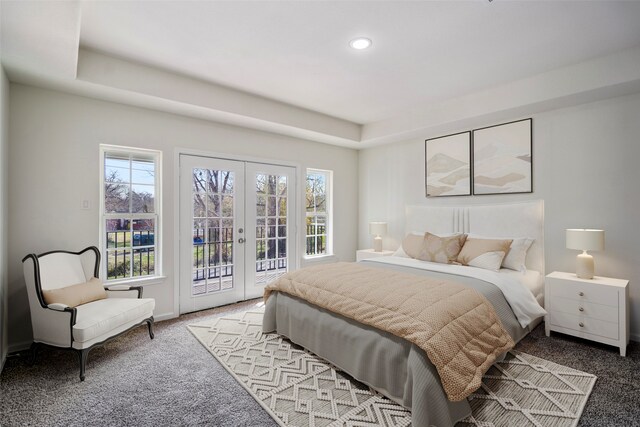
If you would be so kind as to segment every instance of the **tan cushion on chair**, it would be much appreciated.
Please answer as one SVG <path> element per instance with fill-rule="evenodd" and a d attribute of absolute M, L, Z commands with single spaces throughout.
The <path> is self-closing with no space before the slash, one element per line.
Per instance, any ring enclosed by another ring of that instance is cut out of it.
<path fill-rule="evenodd" d="M 81 283 L 61 288 L 42 291 L 44 300 L 47 305 L 57 303 L 64 304 L 70 307 L 74 307 L 91 302 L 107 298 L 106 292 L 101 281 L 94 277 L 85 283 Z"/>
<path fill-rule="evenodd" d="M 113 331 L 123 327 L 127 328 L 143 320 L 152 316 L 155 305 L 155 300 L 149 298 L 145 299 L 129 298 L 110 298 L 102 300 L 96 301 L 78 307 L 77 318 L 77 322 L 73 327 L 74 345 L 78 343 L 83 343 L 97 339 L 101 341 L 112 335 Z"/>

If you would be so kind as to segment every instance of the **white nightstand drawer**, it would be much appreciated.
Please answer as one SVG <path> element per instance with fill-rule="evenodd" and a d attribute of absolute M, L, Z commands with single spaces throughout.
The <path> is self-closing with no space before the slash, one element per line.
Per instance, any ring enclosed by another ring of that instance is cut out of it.
<path fill-rule="evenodd" d="M 600 336 L 615 340 L 619 339 L 619 330 L 618 323 L 607 322 L 597 319 L 560 312 L 554 312 L 552 311 L 548 313 L 548 320 L 550 324 L 566 328 L 577 331 Z"/>
<path fill-rule="evenodd" d="M 592 318 L 610 322 L 618 320 L 618 307 L 615 307 L 607 305 L 598 304 L 561 297 L 556 297 L 550 299 L 548 309 L 554 312 L 561 312 L 579 316 Z"/>
<path fill-rule="evenodd" d="M 552 296 L 562 297 L 584 302 L 589 302 L 611 306 L 618 307 L 619 296 L 617 290 L 609 288 L 596 284 L 558 279 L 554 279 L 550 284 L 550 292 Z"/>

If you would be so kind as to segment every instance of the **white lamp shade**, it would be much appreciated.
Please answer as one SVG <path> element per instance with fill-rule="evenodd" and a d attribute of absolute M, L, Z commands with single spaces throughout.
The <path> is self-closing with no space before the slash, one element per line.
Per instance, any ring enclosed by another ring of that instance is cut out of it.
<path fill-rule="evenodd" d="M 369 225 L 369 234 L 377 236 L 381 236 L 387 233 L 387 223 L 385 222 L 370 222 Z"/>
<path fill-rule="evenodd" d="M 593 250 L 600 251 L 604 250 L 604 230 L 586 229 L 566 229 L 566 245 L 567 249 L 584 250 L 582 251 Z"/>

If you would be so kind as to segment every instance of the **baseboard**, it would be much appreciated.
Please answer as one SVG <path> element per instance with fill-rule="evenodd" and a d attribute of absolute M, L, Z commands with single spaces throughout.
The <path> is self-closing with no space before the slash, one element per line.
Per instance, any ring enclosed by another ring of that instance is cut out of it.
<path fill-rule="evenodd" d="M 9 344 L 8 349 L 8 354 L 12 354 L 15 353 L 29 349 L 33 341 L 29 340 L 30 341 L 26 341 L 15 343 Z"/>
<path fill-rule="evenodd" d="M 638 334 L 630 334 L 630 339 L 631 341 L 640 342 L 640 335 Z"/>
<path fill-rule="evenodd" d="M 158 315 L 154 315 L 154 320 L 160 322 L 158 321 L 162 321 L 176 318 L 179 316 L 173 312 L 168 312 L 170 313 L 165 313 Z"/>

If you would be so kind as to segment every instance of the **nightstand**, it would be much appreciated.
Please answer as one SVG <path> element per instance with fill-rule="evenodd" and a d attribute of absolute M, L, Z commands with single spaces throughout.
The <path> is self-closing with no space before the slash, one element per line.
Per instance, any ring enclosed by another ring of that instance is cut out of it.
<path fill-rule="evenodd" d="M 366 249 L 362 250 L 357 250 L 356 257 L 356 261 L 360 261 L 366 259 L 379 257 L 386 256 L 391 256 L 396 251 L 384 250 L 381 252 L 376 252 L 372 249 Z"/>
<path fill-rule="evenodd" d="M 621 356 L 626 356 L 626 348 L 629 341 L 629 314 L 628 305 L 629 297 L 628 280 L 600 277 L 595 277 L 591 279 L 580 279 L 574 273 L 554 272 L 546 276 L 545 285 L 545 293 L 546 309 L 548 313 L 545 317 L 545 332 L 548 337 L 551 331 L 555 331 L 619 347 Z"/>

